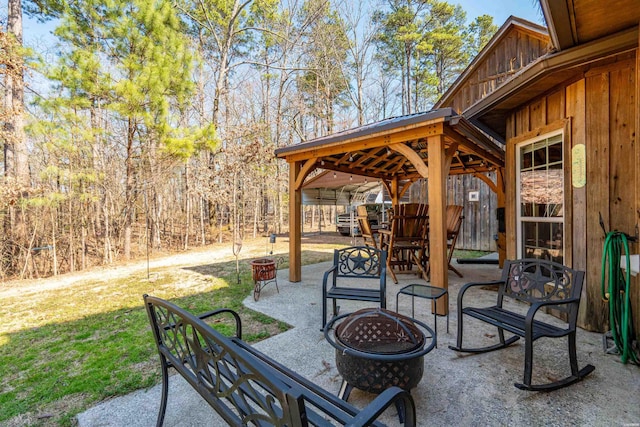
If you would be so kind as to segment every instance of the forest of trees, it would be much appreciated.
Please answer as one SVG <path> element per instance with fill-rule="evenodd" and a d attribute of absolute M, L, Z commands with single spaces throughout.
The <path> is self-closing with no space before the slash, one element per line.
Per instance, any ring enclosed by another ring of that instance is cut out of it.
<path fill-rule="evenodd" d="M 274 149 L 389 117 L 428 110 L 497 30 L 490 16 L 480 16 L 469 23 L 462 7 L 438 0 L 51 0 L 8 0 L 0 31 L 1 119 L 0 137 L 4 153 L 0 179 L 0 278 L 41 277 L 137 257 L 149 250 L 177 250 L 250 236 L 287 231 L 288 165 L 274 158 Z M 52 46 L 24 45 L 22 30 L 25 15 L 53 28 Z"/>

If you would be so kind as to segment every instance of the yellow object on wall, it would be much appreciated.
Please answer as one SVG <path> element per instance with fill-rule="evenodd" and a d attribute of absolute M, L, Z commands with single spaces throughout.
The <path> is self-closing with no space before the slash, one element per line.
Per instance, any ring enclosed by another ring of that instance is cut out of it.
<path fill-rule="evenodd" d="M 584 144 L 578 144 L 572 148 L 572 154 L 571 158 L 572 166 L 571 173 L 572 171 L 572 183 L 573 187 L 578 188 L 583 188 L 586 184 L 586 152 Z"/>

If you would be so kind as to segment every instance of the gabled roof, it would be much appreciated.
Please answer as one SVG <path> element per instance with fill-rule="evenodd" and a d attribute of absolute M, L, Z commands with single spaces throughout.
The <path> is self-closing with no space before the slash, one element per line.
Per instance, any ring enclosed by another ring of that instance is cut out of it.
<path fill-rule="evenodd" d="M 511 15 L 472 61 L 436 103 L 434 108 L 438 108 L 451 106 L 453 98 L 461 88 L 477 71 L 480 64 L 484 63 L 500 44 L 515 31 L 526 34 L 541 41 L 546 44 L 550 41 L 549 35 L 547 29 L 542 26 L 521 18 Z"/>
<path fill-rule="evenodd" d="M 633 50 L 638 46 L 638 29 L 637 27 L 563 51 L 549 53 L 522 70 L 499 88 L 465 110 L 462 115 L 480 127 L 488 127 L 494 132 L 505 138 L 505 120 L 510 112 L 564 82 L 580 77 L 589 69 L 605 58 Z"/>
<path fill-rule="evenodd" d="M 519 30 L 526 28 L 541 35 L 547 33 L 542 27 L 518 18 L 510 17 L 487 45 L 438 102 L 436 106 L 454 106 L 470 122 L 502 143 L 506 136 L 506 119 L 511 112 L 564 82 L 581 77 L 588 68 L 604 63 L 609 58 L 632 51 L 638 47 L 638 26 L 640 22 L 640 0 L 634 0 L 540 0 L 545 17 L 550 27 L 548 33 L 554 48 L 542 53 L 521 68 L 482 93 L 470 102 L 460 103 L 461 90 L 474 76 L 478 67 L 486 60 L 509 32 L 515 28 Z"/>

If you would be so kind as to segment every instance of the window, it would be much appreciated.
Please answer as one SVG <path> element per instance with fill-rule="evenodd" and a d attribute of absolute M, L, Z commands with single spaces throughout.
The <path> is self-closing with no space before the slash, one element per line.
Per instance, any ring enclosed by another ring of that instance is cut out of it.
<path fill-rule="evenodd" d="M 519 190 L 517 194 L 517 222 L 518 256 L 522 258 L 543 258 L 562 263 L 564 259 L 564 188 L 563 165 L 563 145 L 562 134 L 555 134 L 517 145 L 517 183 Z"/>

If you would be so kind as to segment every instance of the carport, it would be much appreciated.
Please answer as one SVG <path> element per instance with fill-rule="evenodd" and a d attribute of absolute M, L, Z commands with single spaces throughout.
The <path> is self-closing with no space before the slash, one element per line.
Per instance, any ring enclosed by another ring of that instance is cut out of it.
<path fill-rule="evenodd" d="M 358 203 L 364 203 L 370 198 L 372 194 L 377 194 L 380 190 L 381 184 L 379 180 L 372 179 L 368 177 L 340 172 L 326 170 L 322 171 L 318 170 L 318 174 L 310 174 L 305 180 L 302 187 L 302 205 L 331 205 L 348 206 Z"/>
<path fill-rule="evenodd" d="M 321 169 L 362 176 L 381 182 L 389 193 L 393 206 L 397 206 L 400 199 L 413 182 L 424 177 L 428 182 L 430 279 L 434 286 L 448 288 L 448 271 L 446 257 L 446 180 L 449 175 L 472 174 L 485 182 L 497 194 L 499 207 L 505 207 L 504 149 L 462 116 L 457 114 L 449 107 L 436 110 L 388 119 L 294 145 L 277 149 L 275 153 L 277 157 L 285 159 L 290 165 L 289 186 L 290 199 L 289 212 L 290 258 L 289 281 L 297 282 L 301 281 L 301 221 L 302 189 L 308 176 L 314 171 Z M 500 260 L 504 260 L 504 233 L 500 234 L 498 243 Z M 485 172 L 496 171 L 496 181 L 489 180 Z M 444 315 L 446 308 L 442 301 L 436 311 Z"/>

